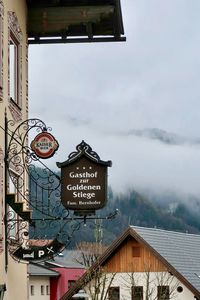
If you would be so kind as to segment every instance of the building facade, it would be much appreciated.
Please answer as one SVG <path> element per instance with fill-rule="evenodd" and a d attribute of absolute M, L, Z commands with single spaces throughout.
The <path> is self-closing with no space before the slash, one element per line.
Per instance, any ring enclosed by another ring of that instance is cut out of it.
<path fill-rule="evenodd" d="M 198 250 L 200 246 L 200 235 L 196 235 L 184 233 L 161 230 L 153 228 L 146 228 L 130 226 L 120 237 L 115 240 L 112 244 L 95 263 L 77 282 L 75 287 L 71 288 L 60 300 L 68 300 L 81 289 L 84 289 L 90 299 L 115 300 L 120 300 L 124 299 L 129 300 L 141 300 L 145 299 L 152 300 L 167 300 L 171 299 L 182 300 L 187 300 L 200 299 L 200 255 Z"/>
<path fill-rule="evenodd" d="M 68 43 L 105 41 L 124 41 L 122 19 L 119 0 L 99 0 L 98 3 L 94 0 L 76 0 L 78 1 L 62 0 L 0 0 L 0 214 L 1 218 L 0 223 L 0 299 L 10 300 L 13 299 L 18 300 L 29 299 L 28 282 L 27 263 L 16 258 L 12 249 L 20 245 L 20 237 L 18 233 L 22 229 L 28 233 L 28 224 L 31 214 L 29 210 L 27 197 L 23 197 L 24 194 L 28 195 L 28 175 L 20 170 L 25 167 L 26 162 L 21 159 L 22 153 L 18 154 L 18 147 L 21 147 L 21 143 L 20 136 L 11 136 L 18 126 L 28 119 L 28 44 Z M 23 140 L 23 146 L 28 146 L 28 138 Z M 13 139 L 16 145 L 8 147 Z M 24 228 L 21 224 L 24 219 L 27 224 Z M 27 233 L 24 243 L 29 239 Z M 24 217 L 27 212 L 30 217 Z M 28 131 L 27 127 L 22 129 Z M 28 242 L 25 246 L 29 247 Z"/>
<path fill-rule="evenodd" d="M 26 27 L 27 21 L 27 6 L 24 0 L 10 1 L 1 0 L 0 3 L 0 127 L 0 212 L 1 216 L 0 229 L 0 236 L 1 240 L 0 249 L 0 283 L 3 288 L 1 293 L 5 295 L 3 299 L 27 299 L 28 278 L 27 277 L 27 264 L 20 264 L 9 255 L 6 242 L 7 234 L 4 221 L 6 212 L 9 208 L 6 203 L 5 194 L 16 193 L 15 188 L 8 177 L 6 185 L 6 170 L 4 161 L 6 154 L 5 138 L 9 139 L 9 135 L 5 136 L 5 115 L 8 120 L 13 120 L 15 124 L 14 129 L 19 123 L 28 118 L 28 74 L 27 61 L 28 63 L 27 31 Z M 12 232 L 13 240 L 17 239 L 16 235 L 16 228 L 12 228 Z M 17 170 L 13 170 L 13 174 L 17 175 Z"/>
<path fill-rule="evenodd" d="M 50 300 L 59 300 L 71 287 L 75 285 L 77 280 L 85 273 L 85 266 L 79 262 L 78 261 L 77 257 L 81 257 L 79 251 L 71 250 L 67 250 L 65 249 L 61 254 L 63 255 L 60 255 L 56 256 L 53 261 L 47 261 L 46 264 L 50 269 L 57 272 L 60 276 L 56 277 L 52 277 L 50 280 Z"/>
<path fill-rule="evenodd" d="M 28 268 L 29 280 L 29 299 L 32 300 L 50 300 L 50 287 L 51 289 L 50 284 L 51 279 L 55 279 L 59 277 L 60 275 L 59 273 L 53 270 L 51 270 L 43 265 L 33 264 L 29 264 Z"/>

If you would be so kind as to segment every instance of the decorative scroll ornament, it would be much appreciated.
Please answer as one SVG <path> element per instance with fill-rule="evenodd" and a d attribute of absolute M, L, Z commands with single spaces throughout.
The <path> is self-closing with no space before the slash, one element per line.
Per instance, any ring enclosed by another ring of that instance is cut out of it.
<path fill-rule="evenodd" d="M 69 155 L 68 160 L 65 162 L 69 163 L 70 161 L 70 163 L 77 159 L 83 155 L 84 155 L 89 158 L 97 162 L 101 161 L 100 160 L 100 158 L 98 154 L 92 150 L 92 148 L 88 144 L 83 141 L 75 147 L 77 151 L 75 151 L 70 154 Z M 58 165 L 59 167 L 59 162 Z"/>
<path fill-rule="evenodd" d="M 12 117 L 15 121 L 16 122 L 18 122 L 22 120 L 22 114 L 21 110 L 18 109 L 15 104 L 11 101 L 9 101 L 9 103 L 8 107 L 11 113 Z"/>
<path fill-rule="evenodd" d="M 12 11 L 9 11 L 8 14 L 8 19 L 9 27 L 19 42 L 22 42 L 22 33 L 18 20 L 16 13 Z"/>

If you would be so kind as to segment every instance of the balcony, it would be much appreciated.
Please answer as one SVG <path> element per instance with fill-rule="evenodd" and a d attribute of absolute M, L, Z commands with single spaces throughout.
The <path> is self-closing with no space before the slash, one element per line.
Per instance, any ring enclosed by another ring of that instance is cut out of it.
<path fill-rule="evenodd" d="M 27 27 L 29 44 L 67 43 L 94 42 L 125 41 L 122 16 L 121 9 L 120 0 L 42 0 L 27 0 L 28 12 L 28 22 Z"/>

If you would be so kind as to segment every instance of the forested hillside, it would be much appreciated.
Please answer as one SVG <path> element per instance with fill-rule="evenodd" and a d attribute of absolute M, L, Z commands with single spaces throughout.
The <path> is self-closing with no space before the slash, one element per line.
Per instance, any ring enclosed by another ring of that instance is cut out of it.
<path fill-rule="evenodd" d="M 71 243 L 71 248 L 77 243 L 84 240 L 87 241 L 94 241 L 97 237 L 98 229 L 100 232 L 99 239 L 102 235 L 102 243 L 109 244 L 130 225 L 162 228 L 163 229 L 193 233 L 200 233 L 200 199 L 193 197 L 185 197 L 184 201 L 181 197 L 174 193 L 166 194 L 162 193 L 158 195 L 152 192 L 144 193 L 139 193 L 133 189 L 123 193 L 124 194 L 117 194 L 109 188 L 108 202 L 105 208 L 96 212 L 96 215 L 104 218 L 118 209 L 119 213 L 114 219 L 95 223 L 88 220 L 85 226 L 81 225 L 80 229 L 75 234 Z M 41 214 L 34 210 L 33 218 L 42 217 Z M 53 237 L 50 233 L 51 228 L 49 231 L 49 237 Z M 29 189 L 33 190 L 32 185 Z M 42 195 L 38 195 L 39 198 Z"/>
<path fill-rule="evenodd" d="M 133 190 L 123 194 L 114 196 L 110 192 L 110 197 L 106 209 L 102 210 L 99 214 L 106 215 L 118 208 L 119 213 L 115 219 L 111 220 L 107 220 L 102 223 L 103 235 L 103 243 L 108 244 L 124 230 L 130 225 L 150 227 L 155 227 L 169 230 L 193 233 L 200 233 L 200 212 L 198 203 L 195 202 L 196 208 L 190 207 L 186 204 L 182 202 L 182 198 L 174 197 L 175 202 L 173 202 L 173 194 L 168 201 L 170 202 L 159 202 L 157 198 L 151 200 Z M 83 236 L 90 240 L 94 239 L 94 226 L 88 224 L 88 228 L 84 228 L 77 234 L 76 239 L 81 240 Z M 93 230 L 89 230 L 90 227 Z"/>

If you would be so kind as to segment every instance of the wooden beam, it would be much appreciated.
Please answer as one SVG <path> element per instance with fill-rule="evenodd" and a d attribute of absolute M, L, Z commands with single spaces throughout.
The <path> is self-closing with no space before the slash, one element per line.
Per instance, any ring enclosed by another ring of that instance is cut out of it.
<path fill-rule="evenodd" d="M 103 42 L 124 42 L 126 41 L 126 37 L 104 37 L 100 38 L 100 37 L 98 38 L 70 38 L 50 39 L 38 39 L 40 38 L 32 39 L 28 39 L 28 44 L 53 44 L 76 43 L 84 43 Z"/>

